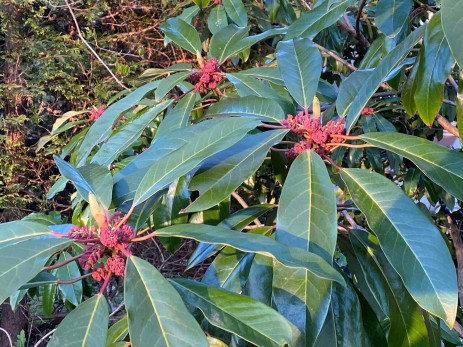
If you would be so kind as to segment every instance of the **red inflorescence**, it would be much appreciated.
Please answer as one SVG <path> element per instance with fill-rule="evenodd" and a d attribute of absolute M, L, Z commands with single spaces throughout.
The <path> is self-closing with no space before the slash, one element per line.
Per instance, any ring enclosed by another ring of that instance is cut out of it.
<path fill-rule="evenodd" d="M 220 69 L 217 58 L 211 58 L 206 60 L 202 69 L 196 72 L 190 76 L 189 81 L 194 84 L 194 90 L 201 93 L 205 93 L 210 90 L 216 89 L 219 83 L 223 78 L 223 74 Z"/>
<path fill-rule="evenodd" d="M 92 277 L 97 281 L 102 281 L 112 274 L 119 276 L 124 276 L 125 262 L 127 255 L 130 255 L 129 244 L 134 235 L 134 230 L 120 218 L 120 213 L 116 212 L 109 220 L 109 227 L 100 231 L 99 235 L 94 227 L 85 227 L 73 226 L 68 233 L 68 237 L 78 240 L 88 240 L 87 248 L 83 252 L 82 257 L 78 260 L 82 268 L 88 271 L 92 270 Z M 106 261 L 103 259 L 107 257 Z"/>
<path fill-rule="evenodd" d="M 335 135 L 341 135 L 345 132 L 344 117 L 334 121 L 333 120 L 329 121 L 326 125 L 322 126 L 319 119 L 311 117 L 307 111 L 300 111 L 296 116 L 288 115 L 286 119 L 280 122 L 282 125 L 298 136 L 299 140 L 287 153 L 288 158 L 294 158 L 305 150 L 313 150 L 320 154 L 325 155 L 339 143 L 345 142 L 343 138 Z"/>
<path fill-rule="evenodd" d="M 95 121 L 102 115 L 105 110 L 105 106 L 101 106 L 97 109 L 95 108 L 90 111 L 90 115 L 89 118 L 91 121 Z"/>
<path fill-rule="evenodd" d="M 374 108 L 368 107 L 364 107 L 361 113 L 362 116 L 364 116 L 372 115 L 376 112 Z"/>

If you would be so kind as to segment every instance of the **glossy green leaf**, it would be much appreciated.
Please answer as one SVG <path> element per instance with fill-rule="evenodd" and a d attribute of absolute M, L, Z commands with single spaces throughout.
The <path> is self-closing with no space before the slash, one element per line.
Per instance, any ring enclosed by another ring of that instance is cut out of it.
<path fill-rule="evenodd" d="M 231 24 L 222 29 L 216 33 L 212 36 L 209 48 L 209 55 L 216 58 L 221 64 L 228 58 L 238 53 L 243 50 L 247 47 L 246 43 L 243 41 L 245 37 L 247 37 L 249 31 L 249 27 L 244 27 L 240 28 L 235 26 L 236 25 Z"/>
<path fill-rule="evenodd" d="M 276 227 L 276 240 L 287 245 L 300 248 L 319 255 L 331 264 L 336 244 L 337 232 L 336 203 L 334 189 L 324 162 L 314 151 L 305 151 L 292 163 L 287 179 L 282 191 L 279 203 Z M 320 332 L 329 309 L 332 289 L 331 281 L 320 278 L 303 269 L 290 269 L 274 263 L 273 289 L 274 287 L 273 302 L 274 307 L 297 326 L 301 333 L 291 344 L 295 345 L 312 346 Z"/>
<path fill-rule="evenodd" d="M 247 69 L 240 72 L 242 75 L 246 75 L 265 80 L 279 85 L 284 86 L 284 81 L 281 75 L 281 73 L 278 67 L 256 67 L 248 69 Z"/>
<path fill-rule="evenodd" d="M 338 96 L 336 100 L 336 109 L 338 114 L 345 115 L 352 104 L 352 102 L 357 96 L 359 91 L 365 83 L 370 76 L 372 75 L 374 70 L 368 69 L 370 70 L 357 70 L 353 72 L 342 82 L 340 87 Z"/>
<path fill-rule="evenodd" d="M 201 41 L 198 33 L 194 27 L 183 20 L 178 18 L 173 17 L 166 20 L 166 22 L 162 23 L 160 27 L 164 34 L 176 44 L 181 47 L 197 56 L 201 56 Z"/>
<path fill-rule="evenodd" d="M 0 226 L 0 248 L 28 239 L 44 235 L 50 235 L 51 231 L 49 227 L 43 224 L 30 221 L 11 221 L 13 222 L 1 223 Z"/>
<path fill-rule="evenodd" d="M 418 86 L 418 81 L 417 76 L 418 70 L 420 66 L 420 58 L 421 54 L 418 54 L 415 63 L 412 68 L 403 87 L 403 90 L 401 95 L 401 99 L 404 109 L 410 116 L 414 116 L 417 110 L 417 106 L 415 102 L 415 97 Z"/>
<path fill-rule="evenodd" d="M 20 290 L 32 288 L 37 287 L 44 285 L 56 283 L 57 282 L 57 278 L 52 274 L 48 272 L 40 272 L 33 278 L 25 284 L 21 286 Z"/>
<path fill-rule="evenodd" d="M 375 22 L 379 30 L 388 36 L 393 37 L 397 35 L 400 31 L 404 25 L 408 23 L 408 18 L 413 6 L 413 0 L 379 0 L 375 8 Z"/>
<path fill-rule="evenodd" d="M 208 28 L 212 35 L 214 35 L 222 29 L 228 26 L 228 21 L 224 6 L 220 4 L 215 6 L 214 6 L 210 12 L 208 18 L 207 17 Z"/>
<path fill-rule="evenodd" d="M 80 281 L 70 284 L 59 284 L 59 289 L 62 293 L 64 298 L 75 306 L 77 306 L 81 303 L 83 290 L 82 285 L 82 281 Z M 61 267 L 56 270 L 56 276 L 61 280 L 66 280 L 64 281 L 72 280 L 81 276 L 79 268 L 76 262 L 74 261 Z M 60 263 L 69 259 L 71 256 L 68 252 L 63 252 L 60 256 L 57 262 Z"/>
<path fill-rule="evenodd" d="M 149 263 L 134 256 L 127 259 L 124 290 L 124 297 L 128 318 L 128 325 L 132 346 L 137 347 L 147 346 L 151 347 L 172 346 L 170 347 L 184 346 L 199 347 L 208 345 L 205 335 L 198 324 L 188 311 L 179 295 L 169 282 Z"/>
<path fill-rule="evenodd" d="M 211 0 L 193 0 L 193 1 L 200 9 L 204 9 L 209 5 L 210 1 Z"/>
<path fill-rule="evenodd" d="M 279 122 L 285 118 L 286 116 L 283 110 L 278 103 L 271 99 L 254 96 L 246 96 L 239 98 L 223 98 L 218 102 L 210 106 L 206 114 L 207 117 L 223 117 L 242 116 L 260 120 L 266 122 Z"/>
<path fill-rule="evenodd" d="M 197 190 L 200 194 L 198 198 L 185 209 L 185 212 L 193 212 L 207 209 L 215 205 L 223 200 L 233 192 L 238 186 L 255 173 L 255 172 L 261 165 L 271 147 L 280 142 L 288 131 L 278 129 L 245 136 L 239 142 L 227 149 L 205 160 L 201 167 L 192 179 L 189 186 L 190 190 Z"/>
<path fill-rule="evenodd" d="M 108 329 L 107 333 L 106 346 L 111 345 L 109 344 L 115 343 L 124 339 L 128 334 L 128 320 L 127 315 L 125 315 L 115 323 Z"/>
<path fill-rule="evenodd" d="M 384 35 L 380 35 L 371 45 L 362 60 L 359 65 L 359 69 L 364 70 L 373 68 L 377 66 L 383 57 L 389 53 L 395 43 L 393 38 L 389 38 Z"/>
<path fill-rule="evenodd" d="M 393 152 L 410 160 L 428 177 L 437 184 L 459 199 L 463 199 L 463 154 L 419 137 L 404 134 L 387 132 L 383 133 L 378 132 L 361 135 L 363 140 L 376 146 Z"/>
<path fill-rule="evenodd" d="M 365 215 L 370 228 L 375 232 L 381 247 L 390 263 L 402 278 L 407 289 L 418 304 L 429 312 L 446 321 L 448 325 L 453 325 L 456 313 L 458 292 L 453 262 L 446 246 L 439 232 L 435 226 L 421 211 L 415 203 L 406 196 L 400 188 L 386 178 L 376 173 L 360 169 L 346 169 L 341 172 L 341 177 L 346 184 L 356 205 Z"/>
<path fill-rule="evenodd" d="M 185 127 L 188 123 L 198 94 L 194 92 L 190 92 L 189 94 L 182 97 L 178 102 L 173 109 L 169 110 L 162 121 L 159 125 L 156 132 L 156 137 L 164 136 L 167 133 L 173 130 Z"/>
<path fill-rule="evenodd" d="M 143 131 L 148 125 L 154 119 L 172 103 L 172 99 L 161 103 L 149 109 L 138 117 L 129 120 L 120 130 L 116 132 L 106 141 L 92 158 L 91 162 L 104 166 L 109 166 L 118 156 L 122 152 L 139 139 Z"/>
<path fill-rule="evenodd" d="M 458 84 L 458 88 L 456 98 L 456 106 L 457 128 L 459 129 L 463 129 L 463 74 L 461 71 L 460 76 L 460 78 Z M 463 131 L 459 132 L 460 144 L 463 143 Z"/>
<path fill-rule="evenodd" d="M 176 86 L 181 82 L 185 80 L 188 76 L 192 74 L 192 72 L 190 71 L 182 71 L 184 72 L 179 72 L 171 75 L 165 78 L 160 82 L 158 87 L 155 92 L 155 98 L 158 102 L 159 101 L 163 98 Z"/>
<path fill-rule="evenodd" d="M 54 347 L 58 347 L 67 346 L 71 347 L 84 346 L 92 347 L 105 345 L 109 319 L 108 305 L 105 296 L 98 294 L 82 303 L 65 317 L 50 340 L 47 346 Z"/>
<path fill-rule="evenodd" d="M 243 4 L 242 0 L 222 0 L 221 2 L 224 7 L 227 14 L 230 19 L 236 24 L 241 27 L 246 27 L 248 21 L 247 16 L 247 12 Z"/>
<path fill-rule="evenodd" d="M 394 48 L 378 65 L 374 71 L 361 88 L 356 96 L 352 101 L 347 112 L 339 115 L 347 117 L 347 129 L 351 129 L 355 124 L 363 109 L 367 104 L 369 100 L 381 84 L 387 77 L 408 55 L 410 51 L 421 39 L 423 37 L 426 26 L 423 25 L 410 34 L 410 35 Z"/>
<path fill-rule="evenodd" d="M 461 38 L 460 23 L 463 23 L 463 19 L 461 15 L 463 12 L 463 0 L 441 0 L 442 24 L 443 30 L 451 51 L 459 66 L 462 67 L 463 65 L 463 47 L 461 44 Z"/>
<path fill-rule="evenodd" d="M 285 318 L 271 308 L 260 302 L 246 296 L 237 294 L 221 289 L 207 286 L 198 282 L 186 279 L 176 279 L 171 281 L 172 284 L 188 304 L 200 309 L 211 324 L 231 332 L 252 343 L 259 346 L 281 346 L 290 342 L 292 333 L 290 325 Z"/>
<path fill-rule="evenodd" d="M 305 268 L 310 272 L 320 277 L 332 280 L 344 284 L 344 280 L 340 274 L 336 271 L 322 258 L 315 254 L 293 247 L 287 246 L 272 239 L 265 236 L 252 234 L 231 232 L 227 229 L 217 226 L 185 224 L 183 225 L 177 225 L 157 230 L 157 236 L 163 236 L 182 237 L 208 243 L 227 245 L 245 252 L 251 252 L 260 254 L 271 257 L 277 260 L 288 267 Z"/>
<path fill-rule="evenodd" d="M 147 170 L 136 191 L 133 204 L 136 206 L 149 198 L 165 186 L 169 184 L 177 178 L 186 174 L 208 157 L 238 141 L 250 130 L 256 126 L 258 122 L 244 118 L 230 118 L 223 120 L 213 128 L 210 128 L 208 133 L 200 137 L 190 138 L 187 146 L 183 147 L 170 155 L 165 157 Z"/>
<path fill-rule="evenodd" d="M 57 292 L 56 289 L 57 286 L 56 283 L 50 283 L 43 286 L 42 303 L 42 311 L 45 316 L 50 316 L 53 314 L 54 310 L 54 306 Z"/>
<path fill-rule="evenodd" d="M 428 24 L 420 53 L 420 62 L 416 77 L 416 88 L 414 98 L 419 115 L 426 125 L 431 126 L 436 115 L 440 110 L 444 96 L 444 84 L 451 71 L 454 61 L 448 44 L 442 29 L 440 12 L 434 15 Z"/>
<path fill-rule="evenodd" d="M 110 206 L 112 198 L 113 177 L 108 167 L 95 164 L 88 164 L 75 169 L 82 177 L 92 188 L 88 193 L 92 193 L 102 205 L 106 208 Z M 79 176 L 76 178 L 80 180 Z"/>
<path fill-rule="evenodd" d="M 88 156 L 96 145 L 106 140 L 111 135 L 113 126 L 120 117 L 122 113 L 137 105 L 144 96 L 151 91 L 157 88 L 159 81 L 154 81 L 138 88 L 120 100 L 108 107 L 89 129 L 79 149 L 76 159 L 77 167 L 84 165 L 85 162 Z"/>
<path fill-rule="evenodd" d="M 335 23 L 340 18 L 347 8 L 351 4 L 351 0 L 337 1 L 328 9 L 324 6 L 320 5 L 309 11 L 305 12 L 294 22 L 288 27 L 288 31 L 283 40 L 287 40 L 299 37 L 313 39 L 319 32 Z M 324 3 L 331 3 L 332 1 L 328 0 Z"/>
<path fill-rule="evenodd" d="M 323 61 L 319 50 L 310 39 L 298 38 L 286 41 L 282 41 L 278 44 L 276 53 L 278 65 L 286 86 L 290 94 L 300 106 L 307 108 L 311 105 L 316 92 L 322 68 Z"/>
<path fill-rule="evenodd" d="M 15 291 L 30 280 L 40 272 L 47 261 L 52 254 L 68 246 L 72 242 L 66 239 L 46 238 L 36 239 L 26 240 L 6 246 L 1 249 L 1 254 L 2 260 L 0 263 L 0 282 L 3 284 L 0 287 L 0 302 L 2 302 Z"/>

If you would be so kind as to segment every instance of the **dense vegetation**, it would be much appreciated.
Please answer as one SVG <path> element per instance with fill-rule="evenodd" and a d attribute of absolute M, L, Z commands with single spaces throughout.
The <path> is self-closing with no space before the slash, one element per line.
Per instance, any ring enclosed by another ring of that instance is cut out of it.
<path fill-rule="evenodd" d="M 463 197 L 463 156 L 459 150 L 434 143 L 453 135 L 453 146 L 460 147 L 458 126 L 463 120 L 461 69 L 463 59 L 458 22 L 463 15 L 463 1 L 352 0 L 288 1 L 194 0 L 152 9 L 133 3 L 129 19 L 124 5 L 116 16 L 110 2 L 54 5 L 37 1 L 25 4 L 10 2 L 1 5 L 4 32 L 17 30 L 36 43 L 26 48 L 37 51 L 41 36 L 48 46 L 72 52 L 62 61 L 48 48 L 44 60 L 28 51 L 16 66 L 35 79 L 21 80 L 21 73 L 5 73 L 3 122 L 13 130 L 24 124 L 53 127 L 33 147 L 39 165 L 52 153 L 58 169 L 40 183 L 54 203 L 39 204 L 43 211 L 0 225 L 0 301 L 14 309 L 19 307 L 47 324 L 30 323 L 31 333 L 16 334 L 4 328 L 2 342 L 9 346 L 8 336 L 19 345 L 82 346 L 391 346 L 461 346 L 461 315 L 463 268 L 460 201 Z M 195 249 L 177 260 L 191 272 L 165 272 L 163 261 L 186 245 Z M 5 34 L 3 64 L 7 72 L 24 52 Z M 10 152 L 1 166 L 11 181 L 27 170 Z M 23 204 L 25 182 L 19 181 L 13 196 L 10 183 L 1 203 Z M 42 16 L 49 16 L 50 25 L 63 27 L 64 33 L 47 42 L 50 32 L 39 30 Z M 46 99 L 63 103 L 54 116 L 29 106 L 44 103 Z M 152 33 L 161 33 L 169 53 L 147 45 Z M 32 7 L 37 15 L 26 23 L 11 15 Z M 134 28 L 106 24 L 107 17 L 138 25 Z M 11 140 L 9 129 L 1 146 L 24 148 Z M 163 63 L 150 62 L 148 55 L 167 55 Z M 31 99 L 21 99 L 17 88 L 30 91 Z M 153 20 L 154 13 L 164 20 Z"/>

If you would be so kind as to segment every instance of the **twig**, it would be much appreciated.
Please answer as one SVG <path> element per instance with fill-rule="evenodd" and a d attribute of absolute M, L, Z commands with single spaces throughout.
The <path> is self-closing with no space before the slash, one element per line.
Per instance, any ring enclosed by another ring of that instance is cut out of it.
<path fill-rule="evenodd" d="M 248 205 L 240 195 L 239 197 L 239 194 L 235 192 L 232 192 L 232 196 L 243 208 L 247 208 L 249 207 Z M 254 221 L 253 221 L 256 226 L 263 226 L 263 225 L 259 220 L 257 217 Z"/>
<path fill-rule="evenodd" d="M 355 71 L 358 69 L 353 65 L 348 62 L 344 59 L 340 57 L 335 53 L 316 43 L 314 44 L 323 52 L 336 60 L 349 68 L 350 70 Z"/>
<path fill-rule="evenodd" d="M 59 263 L 49 266 L 44 267 L 42 271 L 47 271 L 51 270 L 56 269 L 74 261 L 82 257 L 83 255 L 84 254 L 79 254 L 64 261 L 60 263 Z"/>
<path fill-rule="evenodd" d="M 52 330 L 43 336 L 34 346 L 35 347 L 37 347 L 51 335 L 56 331 L 56 328 Z"/>
<path fill-rule="evenodd" d="M 72 284 L 79 281 L 83 279 L 91 276 L 92 274 L 93 273 L 90 273 L 83 275 L 79 277 L 69 280 L 60 280 L 56 281 L 56 284 L 61 284 L 59 285 L 68 284 Z"/>
<path fill-rule="evenodd" d="M 463 337 L 463 328 L 461 324 L 456 321 L 454 323 L 454 329 L 458 334 L 461 337 Z"/>
<path fill-rule="evenodd" d="M 123 301 L 116 309 L 109 314 L 109 317 L 112 317 L 113 316 L 125 306 L 125 304 Z"/>
<path fill-rule="evenodd" d="M 361 34 L 360 31 L 360 21 L 363 10 L 366 4 L 366 0 L 362 0 L 362 3 L 360 4 L 356 18 L 356 24 L 355 29 L 356 37 L 359 38 Z"/>
<path fill-rule="evenodd" d="M 443 129 L 456 136 L 459 137 L 459 129 L 458 129 L 454 126 L 444 117 L 440 115 L 437 115 L 436 118 L 437 123 L 442 126 Z"/>
<path fill-rule="evenodd" d="M 115 81 L 123 88 L 130 91 L 130 89 L 123 84 L 111 70 L 102 59 L 98 54 L 85 39 L 82 34 L 80 27 L 73 11 L 72 8 L 69 3 L 68 0 L 65 0 L 66 5 L 69 10 L 74 22 L 75 23 L 78 35 L 81 40 L 87 47 L 90 51 L 97 59 L 106 69 L 110 74 Z"/>
<path fill-rule="evenodd" d="M 351 226 L 354 229 L 358 227 L 358 225 L 346 210 L 341 211 L 341 213 L 343 216 L 348 222 Z"/>
<path fill-rule="evenodd" d="M 10 346 L 13 347 L 13 343 L 10 335 L 5 329 L 1 328 L 0 327 L 0 331 L 4 332 L 8 339 Z"/>
<path fill-rule="evenodd" d="M 138 242 L 146 240 L 151 238 L 155 236 L 156 236 L 156 231 L 153 232 L 148 234 L 146 234 L 146 235 L 131 239 L 130 242 Z"/>

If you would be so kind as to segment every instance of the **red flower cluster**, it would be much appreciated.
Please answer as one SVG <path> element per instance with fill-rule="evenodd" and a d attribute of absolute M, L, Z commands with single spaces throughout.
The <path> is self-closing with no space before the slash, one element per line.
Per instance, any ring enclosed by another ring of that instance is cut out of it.
<path fill-rule="evenodd" d="M 211 58 L 206 60 L 204 65 L 202 69 L 196 72 L 190 76 L 189 80 L 194 86 L 195 91 L 197 91 L 201 93 L 205 93 L 209 90 L 216 89 L 219 83 L 223 78 L 223 74 L 220 70 L 217 58 Z"/>
<path fill-rule="evenodd" d="M 98 109 L 94 108 L 90 111 L 90 114 L 89 119 L 92 121 L 96 121 L 102 114 L 105 110 L 105 106 L 100 106 Z"/>
<path fill-rule="evenodd" d="M 376 112 L 374 108 L 368 107 L 364 107 L 361 113 L 362 117 L 363 116 L 371 115 L 375 113 Z"/>
<path fill-rule="evenodd" d="M 89 240 L 88 245 L 79 261 L 80 265 L 86 270 L 92 270 L 92 277 L 97 281 L 101 281 L 106 279 L 113 274 L 117 276 L 124 276 L 126 256 L 130 254 L 129 247 L 129 243 L 134 235 L 133 229 L 125 223 L 121 223 L 120 213 L 116 212 L 113 216 L 110 217 L 108 228 L 100 230 L 99 236 L 95 227 L 85 227 L 73 226 L 68 233 L 68 237 L 78 240 Z"/>
<path fill-rule="evenodd" d="M 345 118 L 340 118 L 336 121 L 330 120 L 326 125 L 322 126 L 319 119 L 311 117 L 307 111 L 301 111 L 296 116 L 288 115 L 286 119 L 280 123 L 298 136 L 299 140 L 287 153 L 288 156 L 294 158 L 305 150 L 313 150 L 320 154 L 327 154 L 335 146 L 334 144 L 344 142 L 344 139 L 332 135 L 339 135 L 343 133 L 345 129 L 343 122 Z"/>

